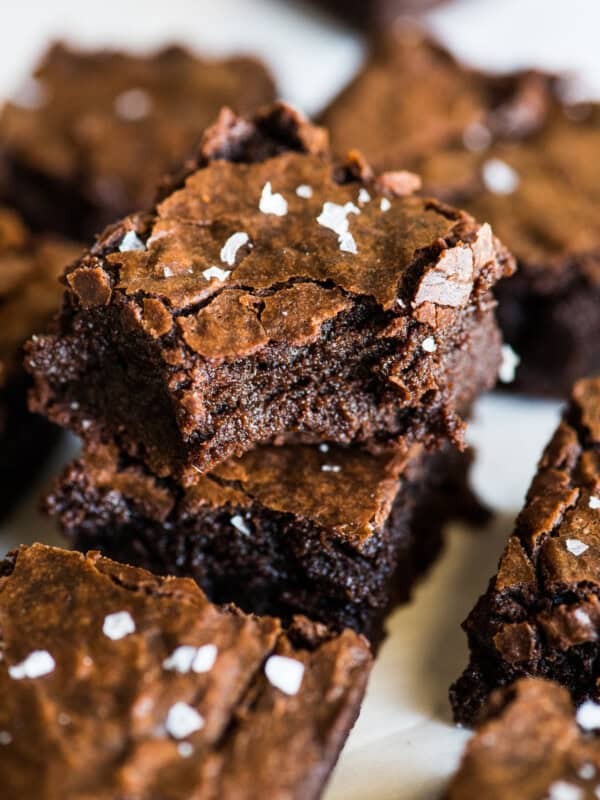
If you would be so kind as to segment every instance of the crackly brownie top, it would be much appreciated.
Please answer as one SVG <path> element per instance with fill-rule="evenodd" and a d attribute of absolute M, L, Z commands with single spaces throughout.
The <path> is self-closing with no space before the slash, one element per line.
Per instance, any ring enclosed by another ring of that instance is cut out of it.
<path fill-rule="evenodd" d="M 329 128 L 334 149 L 339 153 L 358 147 L 373 164 L 380 168 L 391 169 L 407 168 L 414 158 L 436 154 L 441 148 L 460 142 L 464 148 L 476 148 L 491 133 L 512 137 L 535 128 L 546 112 L 550 96 L 538 90 L 538 85 L 553 85 L 553 77 L 531 72 L 499 77 L 486 76 L 457 62 L 449 52 L 414 26 L 396 25 L 376 42 L 373 52 L 363 70 L 322 115 L 322 122 Z"/>
<path fill-rule="evenodd" d="M 81 251 L 79 247 L 73 243 L 53 237 L 31 237 L 18 215 L 10 209 L 0 206 L 0 387 L 16 372 L 20 371 L 22 358 L 21 346 L 29 336 L 42 330 L 52 313 L 57 310 L 64 289 L 57 279 L 68 263 L 74 260 Z"/>
<path fill-rule="evenodd" d="M 171 513 L 192 517 L 205 510 L 230 509 L 234 518 L 245 517 L 244 526 L 250 530 L 254 508 L 292 515 L 299 521 L 322 527 L 328 535 L 337 537 L 359 547 L 384 526 L 397 493 L 420 465 L 420 448 L 416 446 L 376 455 L 354 448 L 323 444 L 319 446 L 303 445 L 261 446 L 238 457 L 230 458 L 206 475 L 197 475 L 194 483 L 183 491 L 171 481 L 159 481 L 138 464 L 120 462 L 117 449 L 112 445 L 89 444 L 82 455 L 83 472 L 86 481 L 100 491 L 120 493 L 151 518 L 165 522 Z"/>
<path fill-rule="evenodd" d="M 163 173 L 186 154 L 223 105 L 229 105 L 243 113 L 275 99 L 273 82 L 263 65 L 252 58 L 236 57 L 218 61 L 204 60 L 178 46 L 169 47 L 147 57 L 115 51 L 76 52 L 59 43 L 50 49 L 36 71 L 35 76 L 4 109 L 0 121 L 0 146 L 25 167 L 60 180 L 77 182 L 88 199 L 100 205 L 108 204 L 124 213 L 149 206 L 154 196 L 155 185 Z"/>
<path fill-rule="evenodd" d="M 571 404 L 541 460 L 538 471 L 529 490 L 526 504 L 517 521 L 515 531 L 509 540 L 490 591 L 507 611 L 506 617 L 499 619 L 494 639 L 495 646 L 504 661 L 515 664 L 533 658 L 541 642 L 560 651 L 597 640 L 600 617 L 600 378 L 578 381 L 573 390 Z"/>
<path fill-rule="evenodd" d="M 446 800 L 565 800 L 596 800 L 600 794 L 600 741 L 588 732 L 591 727 L 598 727 L 600 706 L 593 704 L 583 708 L 575 715 L 569 693 L 557 684 L 539 679 L 521 679 L 511 686 L 493 693 L 485 711 L 485 720 L 467 745 L 461 765 L 446 794 Z"/>
<path fill-rule="evenodd" d="M 488 225 L 480 226 L 464 213 L 410 194 L 418 182 L 415 176 L 404 172 L 375 175 L 357 153 L 347 164 L 336 164 L 328 154 L 325 134 L 282 103 L 248 121 L 224 111 L 215 126 L 207 131 L 196 160 L 190 163 L 151 215 L 130 218 L 112 228 L 67 276 L 68 284 L 83 307 L 117 303 L 129 310 L 132 324 L 156 339 L 171 334 L 184 342 L 188 351 L 210 359 L 241 357 L 256 352 L 268 343 L 282 341 L 299 346 L 315 340 L 323 324 L 351 306 L 356 297 L 371 297 L 383 308 L 441 326 L 512 268 L 511 259 L 494 239 Z"/>
<path fill-rule="evenodd" d="M 319 788 L 319 764 L 327 767 L 353 719 L 369 671 L 370 655 L 364 639 L 349 631 L 332 639 L 323 627 L 298 618 L 287 636 L 275 619 L 246 616 L 232 607 L 220 608 L 211 604 L 191 579 L 157 578 L 144 570 L 123 566 L 95 554 L 83 555 L 41 545 L 21 548 L 0 565 L 0 771 L 4 795 L 21 800 L 65 800 L 131 798 L 136 800 L 240 797 L 240 787 L 253 786 L 252 797 L 314 796 L 306 787 Z"/>

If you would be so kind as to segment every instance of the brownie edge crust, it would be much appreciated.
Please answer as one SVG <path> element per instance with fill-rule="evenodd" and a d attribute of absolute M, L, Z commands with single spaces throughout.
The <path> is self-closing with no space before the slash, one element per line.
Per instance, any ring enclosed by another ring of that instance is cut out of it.
<path fill-rule="evenodd" d="M 490 692 L 521 677 L 530 676 L 552 679 L 566 687 L 577 704 L 589 699 L 600 702 L 598 637 L 600 630 L 600 378 L 583 380 L 575 384 L 563 419 L 544 453 L 511 537 L 500 560 L 498 571 L 464 623 L 470 647 L 470 663 L 450 692 L 456 720 L 468 724 L 474 720 Z"/>
<path fill-rule="evenodd" d="M 455 515 L 478 521 L 484 513 L 467 488 L 468 457 L 446 448 L 442 454 L 426 454 L 419 447 L 410 452 L 376 455 L 333 445 L 287 445 L 279 447 L 262 447 L 224 463 L 185 490 L 172 481 L 155 479 L 143 468 L 106 447 L 88 448 L 81 459 L 68 467 L 46 502 L 47 510 L 58 518 L 65 534 L 80 551 L 93 548 L 118 559 L 158 571 L 195 578 L 214 602 L 234 602 L 247 611 L 273 614 L 288 621 L 299 612 L 338 631 L 350 626 L 377 644 L 382 637 L 384 617 L 393 603 L 408 600 L 417 578 L 434 559 L 441 548 L 443 523 Z"/>
<path fill-rule="evenodd" d="M 578 726 L 578 720 L 585 721 L 585 717 L 576 716 L 568 692 L 557 684 L 540 679 L 524 678 L 505 688 L 494 692 L 486 706 L 476 733 L 468 743 L 460 766 L 445 795 L 445 800 L 537 800 L 544 798 L 554 800 L 596 800 L 600 792 L 600 742 L 590 731 Z"/>
<path fill-rule="evenodd" d="M 274 618 L 247 616 L 232 606 L 220 608 L 210 603 L 192 580 L 157 577 L 143 570 L 122 565 L 92 553 L 85 555 L 40 545 L 20 548 L 0 564 L 0 733 L 0 777 L 5 800 L 112 800 L 116 798 L 176 800 L 231 800 L 236 799 L 317 800 L 359 711 L 372 660 L 366 641 L 349 630 L 333 637 L 325 628 L 298 617 L 286 632 Z"/>
<path fill-rule="evenodd" d="M 228 457 L 285 434 L 299 434 L 306 439 L 378 445 L 406 435 L 436 446 L 447 437 L 460 444 L 464 425 L 460 415 L 480 392 L 494 384 L 500 359 L 500 340 L 494 318 L 493 285 L 513 271 L 513 261 L 487 227 L 461 212 L 411 194 L 416 178 L 406 173 L 374 174 L 357 153 L 345 164 L 331 160 L 324 133 L 282 103 L 247 120 L 224 110 L 215 126 L 207 131 L 197 156 L 163 187 L 163 199 L 150 215 L 133 216 L 107 230 L 93 249 L 66 273 L 67 296 L 56 333 L 30 342 L 27 363 L 36 383 L 31 406 L 89 441 L 112 440 L 128 455 L 146 463 L 153 473 L 189 483 Z"/>

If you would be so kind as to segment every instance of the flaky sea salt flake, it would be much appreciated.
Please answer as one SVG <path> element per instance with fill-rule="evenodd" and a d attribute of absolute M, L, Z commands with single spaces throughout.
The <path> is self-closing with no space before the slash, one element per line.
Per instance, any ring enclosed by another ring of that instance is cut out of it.
<path fill-rule="evenodd" d="M 216 266 L 212 266 L 202 272 L 203 276 L 206 280 L 211 280 L 215 278 L 220 281 L 224 281 L 228 279 L 231 274 L 231 270 L 224 270 Z"/>
<path fill-rule="evenodd" d="M 283 656 L 275 655 L 269 657 L 265 665 L 265 674 L 270 683 L 276 688 L 288 695 L 292 696 L 297 694 L 300 689 L 302 683 L 304 672 L 304 664 L 298 660 Z"/>
<path fill-rule="evenodd" d="M 137 235 L 135 231 L 128 231 L 123 238 L 119 246 L 119 251 L 122 252 L 141 251 L 145 250 L 145 245 Z"/>
<path fill-rule="evenodd" d="M 239 249 L 249 242 L 249 235 L 245 232 L 236 232 L 229 237 L 220 251 L 220 260 L 230 266 L 234 266 Z"/>
<path fill-rule="evenodd" d="M 247 525 L 244 519 L 241 515 L 238 514 L 231 517 L 230 521 L 233 527 L 237 529 L 240 532 L 245 535 L 250 535 L 251 531 Z"/>
<path fill-rule="evenodd" d="M 285 216 L 288 211 L 288 207 L 287 202 L 281 193 L 273 193 L 271 182 L 266 182 L 263 188 L 259 204 L 259 210 L 265 214 L 271 214 L 277 216 Z"/>
<path fill-rule="evenodd" d="M 119 640 L 135 632 L 136 628 L 135 623 L 131 615 L 128 611 L 121 611 L 107 615 L 104 620 L 103 627 L 103 632 L 105 636 L 114 641 Z"/>
<path fill-rule="evenodd" d="M 578 709 L 576 715 L 576 721 L 581 728 L 587 731 L 592 731 L 600 728 L 600 705 L 591 700 L 586 700 Z"/>
<path fill-rule="evenodd" d="M 56 664 L 54 659 L 48 651 L 44 650 L 39 650 L 31 652 L 21 663 L 9 667 L 8 671 L 11 678 L 16 680 L 27 679 L 33 679 L 45 676 L 54 671 Z"/>
<path fill-rule="evenodd" d="M 169 710 L 166 721 L 166 730 L 170 736 L 176 739 L 183 739 L 195 732 L 201 730 L 204 726 L 204 719 L 193 707 L 183 702 L 176 702 Z"/>
<path fill-rule="evenodd" d="M 296 195 L 304 199 L 310 199 L 313 195 L 313 190 L 311 186 L 304 184 L 300 184 L 296 189 Z"/>
<path fill-rule="evenodd" d="M 577 557 L 581 555 L 590 548 L 589 546 L 583 542 L 577 539 L 572 538 L 568 538 L 566 541 L 566 549 L 572 554 Z"/>

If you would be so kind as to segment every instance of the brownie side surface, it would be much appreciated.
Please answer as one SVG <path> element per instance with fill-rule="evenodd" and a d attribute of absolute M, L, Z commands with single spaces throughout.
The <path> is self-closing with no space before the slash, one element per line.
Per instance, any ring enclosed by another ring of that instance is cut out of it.
<path fill-rule="evenodd" d="M 600 536 L 600 379 L 587 379 L 577 383 L 562 421 L 543 455 L 512 535 L 501 558 L 498 571 L 464 624 L 471 652 L 468 668 L 451 689 L 451 699 L 457 721 L 470 723 L 491 691 L 524 675 L 553 679 L 568 688 L 576 704 L 588 699 L 600 700 L 598 684 L 598 633 L 600 621 L 600 569 L 598 560 Z"/>
<path fill-rule="evenodd" d="M 15 211 L 6 207 L 0 207 L 0 516 L 6 514 L 29 487 L 57 436 L 58 429 L 39 416 L 30 414 L 27 409 L 27 393 L 29 381 L 22 367 L 22 346 L 27 338 L 45 328 L 53 312 L 59 308 L 63 288 L 57 279 L 63 268 L 80 253 L 80 249 L 73 243 L 53 237 L 32 237 Z"/>
<path fill-rule="evenodd" d="M 391 441 L 406 433 L 435 445 L 445 438 L 461 441 L 463 423 L 460 414 L 494 380 L 501 356 L 490 290 L 499 278 L 512 272 L 514 262 L 485 226 L 460 212 L 410 194 L 414 176 L 398 173 L 375 176 L 357 154 L 343 166 L 329 159 L 324 133 L 281 104 L 247 121 L 224 111 L 216 125 L 206 133 L 198 155 L 164 189 L 164 198 L 152 215 L 132 217 L 113 227 L 66 277 L 68 291 L 58 332 L 30 344 L 28 364 L 37 385 L 32 407 L 89 440 L 112 439 L 131 456 L 144 461 L 157 474 L 188 482 L 229 456 L 288 432 L 341 443 Z"/>
<path fill-rule="evenodd" d="M 483 718 L 474 736 L 468 743 L 460 766 L 445 795 L 445 800 L 522 800 L 538 800 L 545 797 L 554 800 L 595 800 L 600 786 L 600 746 L 597 738 L 578 726 L 577 720 L 585 721 L 585 715 L 576 716 L 568 692 L 557 684 L 536 678 L 519 679 L 511 686 L 493 693 L 483 713 Z"/>
<path fill-rule="evenodd" d="M 0 611 L 3 657 L 0 667 L 0 772 L 5 797 L 26 800 L 44 796 L 51 800 L 128 797 L 176 800 L 249 797 L 297 798 L 304 800 L 318 797 L 357 714 L 372 660 L 365 640 L 348 630 L 334 637 L 326 629 L 298 616 L 286 634 L 276 619 L 247 616 L 233 607 L 214 607 L 193 581 L 156 576 L 100 557 L 35 545 L 17 550 L 0 567 Z"/>
<path fill-rule="evenodd" d="M 78 51 L 57 43 L 47 52 L 34 75 L 0 114 L 0 155 L 5 176 L 1 191 L 37 229 L 55 231 L 85 240 L 102 231 L 105 226 L 124 215 L 151 205 L 158 179 L 192 149 L 202 131 L 225 104 L 244 114 L 274 100 L 276 90 L 265 66 L 255 59 L 242 57 L 208 61 L 178 46 L 167 47 L 147 57 L 112 50 Z"/>
<path fill-rule="evenodd" d="M 262 447 L 225 463 L 184 491 L 171 481 L 155 479 L 138 464 L 132 464 L 107 447 L 88 449 L 81 460 L 68 468 L 45 503 L 49 512 L 58 517 L 64 532 L 78 549 L 98 548 L 106 554 L 159 571 L 194 577 L 215 602 L 234 602 L 250 612 L 275 614 L 287 620 L 299 612 L 339 630 L 349 626 L 377 642 L 381 638 L 384 616 L 392 603 L 408 599 L 417 576 L 433 561 L 442 544 L 442 526 L 453 514 L 474 517 L 481 512 L 468 491 L 466 479 L 467 457 L 448 451 L 436 456 L 418 451 L 375 455 L 332 445 L 286 445 L 279 447 Z"/>

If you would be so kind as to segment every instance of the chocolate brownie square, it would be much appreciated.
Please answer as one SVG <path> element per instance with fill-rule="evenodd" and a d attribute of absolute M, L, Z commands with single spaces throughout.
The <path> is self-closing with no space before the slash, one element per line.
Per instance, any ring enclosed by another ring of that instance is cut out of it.
<path fill-rule="evenodd" d="M 79 550 L 97 549 L 110 556 L 160 572 L 194 577 L 214 602 L 234 602 L 249 612 L 274 614 L 288 621 L 299 612 L 338 631 L 349 626 L 378 643 L 385 615 L 393 602 L 408 600 L 415 581 L 441 550 L 443 523 L 457 514 L 475 521 L 484 513 L 466 488 L 468 458 L 449 448 L 439 454 L 427 454 L 419 447 L 377 455 L 350 448 L 323 444 L 262 447 L 225 462 L 184 489 L 171 480 L 156 478 L 109 446 L 91 447 L 65 471 L 45 505 L 59 519 L 64 532 Z"/>
<path fill-rule="evenodd" d="M 600 369 L 600 238 L 597 221 L 600 216 L 600 169 L 593 155 L 600 146 L 600 104 L 570 108 L 555 102 L 541 124 L 521 136 L 495 137 L 484 150 L 469 151 L 457 146 L 410 164 L 422 172 L 425 184 L 446 201 L 460 204 L 481 219 L 488 220 L 518 258 L 518 275 L 498 288 L 499 320 L 506 339 L 522 359 L 516 374 L 515 388 L 532 393 L 553 396 L 567 395 L 574 381 Z M 530 103 L 549 108 L 553 101 L 547 83 L 530 84 Z"/>
<path fill-rule="evenodd" d="M 44 328 L 53 312 L 57 310 L 64 290 L 58 279 L 59 272 L 82 251 L 74 243 L 48 236 L 33 237 L 26 229 L 18 215 L 11 209 L 0 207 L 0 516 L 5 515 L 24 491 L 28 489 L 57 435 L 58 430 L 41 417 L 28 413 L 26 395 L 29 381 L 22 367 L 24 341 L 35 332 Z"/>
<path fill-rule="evenodd" d="M 446 800 L 541 800 L 596 800 L 600 794 L 600 741 L 590 733 L 600 722 L 600 706 L 583 707 L 576 716 L 568 692 L 557 684 L 539 679 L 519 679 L 513 686 L 493 692 L 475 736 L 468 742 L 462 762 L 445 795 Z"/>
<path fill-rule="evenodd" d="M 457 721 L 468 723 L 473 720 L 490 692 L 523 676 L 551 678 L 568 688 L 576 704 L 589 699 L 600 701 L 600 683 L 598 679 L 598 641 L 600 622 L 600 378 L 579 381 L 575 386 L 569 407 L 542 458 L 513 533 L 500 560 L 498 571 L 464 624 L 471 652 L 469 666 L 451 689 L 451 699 Z"/>
<path fill-rule="evenodd" d="M 21 92 L 5 105 L 0 116 L 0 158 L 5 174 L 0 192 L 25 215 L 28 222 L 40 229 L 57 231 L 72 237 L 88 239 L 122 215 L 150 206 L 158 180 L 196 144 L 198 136 L 225 104 L 245 113 L 275 98 L 274 84 L 264 65 L 252 58 L 238 57 L 209 61 L 175 45 L 146 56 L 110 50 L 78 51 L 58 43 L 51 48 Z"/>
<path fill-rule="evenodd" d="M 498 286 L 499 320 L 506 340 L 520 356 L 514 389 L 555 396 L 566 395 L 574 381 L 600 369 L 600 236 L 597 223 L 600 211 L 600 168 L 594 155 L 600 145 L 600 107 L 595 104 L 570 105 L 565 102 L 565 82 L 553 75 L 530 71 L 491 76 L 463 66 L 439 45 L 410 28 L 400 28 L 381 40 L 363 71 L 322 116 L 322 122 L 330 128 L 334 147 L 339 153 L 358 146 L 379 169 L 410 169 L 422 175 L 424 190 L 491 223 L 496 233 L 516 256 L 519 268 L 515 278 Z"/>
<path fill-rule="evenodd" d="M 164 198 L 150 214 L 130 217 L 108 229 L 95 245 L 66 275 L 67 295 L 57 332 L 29 344 L 28 366 L 37 385 L 32 407 L 91 441 L 114 441 L 127 455 L 144 461 L 155 474 L 189 483 L 230 456 L 285 435 L 347 443 L 387 444 L 405 435 L 433 445 L 449 438 L 460 445 L 464 424 L 460 416 L 479 393 L 494 383 L 500 361 L 500 340 L 495 321 L 492 286 L 513 269 L 513 260 L 488 228 L 459 211 L 410 194 L 415 177 L 405 173 L 374 174 L 357 153 L 347 163 L 331 160 L 324 132 L 281 103 L 247 120 L 225 110 L 204 136 L 197 158 L 164 188 Z"/>
<path fill-rule="evenodd" d="M 8 800 L 36 800 L 50 795 L 62 800 L 136 798 L 231 800 L 239 797 L 309 800 L 318 798 L 358 713 L 372 660 L 366 641 L 349 630 L 335 637 L 324 628 L 299 617 L 286 633 L 276 619 L 247 616 L 232 606 L 222 608 L 212 605 L 193 581 L 162 577 L 99 557 L 35 545 L 19 549 L 0 565 L 0 626 L 3 658 L 0 662 L 0 771 L 3 796 Z"/>

